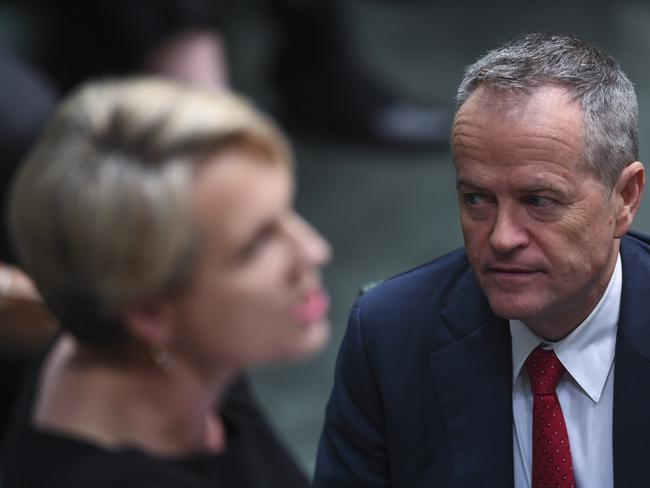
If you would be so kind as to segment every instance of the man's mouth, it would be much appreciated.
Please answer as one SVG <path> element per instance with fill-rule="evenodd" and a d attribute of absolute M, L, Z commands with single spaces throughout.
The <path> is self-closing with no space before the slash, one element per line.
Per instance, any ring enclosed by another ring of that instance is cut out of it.
<path fill-rule="evenodd" d="M 510 285 L 523 285 L 536 276 L 542 271 L 537 268 L 533 268 L 517 266 L 494 266 L 487 268 L 486 273 L 487 277 L 501 284 Z"/>
<path fill-rule="evenodd" d="M 509 266 L 497 266 L 493 267 L 489 267 L 487 270 L 488 273 L 493 273 L 514 274 L 529 274 L 538 272 L 539 270 L 534 268 L 530 268 Z"/>

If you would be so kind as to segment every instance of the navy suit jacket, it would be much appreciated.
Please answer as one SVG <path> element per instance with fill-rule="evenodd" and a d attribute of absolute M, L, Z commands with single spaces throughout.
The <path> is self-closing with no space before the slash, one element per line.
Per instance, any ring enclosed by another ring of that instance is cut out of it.
<path fill-rule="evenodd" d="M 470 268 L 464 250 L 458 250 L 437 260 L 384 282 L 362 296 L 352 309 L 349 324 L 338 357 L 334 387 L 327 407 L 325 425 L 319 446 L 315 482 L 317 487 L 513 487 L 513 457 L 511 340 L 507 321 L 494 315 Z M 632 233 L 621 240 L 623 275 L 621 306 L 616 343 L 613 422 L 614 476 L 616 487 L 649 486 L 650 479 L 650 237 Z"/>

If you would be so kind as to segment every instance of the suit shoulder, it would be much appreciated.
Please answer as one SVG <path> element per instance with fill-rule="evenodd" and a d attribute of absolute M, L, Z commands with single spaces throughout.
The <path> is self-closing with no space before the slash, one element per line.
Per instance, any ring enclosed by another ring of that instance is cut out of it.
<path fill-rule="evenodd" d="M 403 344 L 424 341 L 442 346 L 456 339 L 448 328 L 442 314 L 448 303 L 456 303 L 461 296 L 463 303 L 471 304 L 475 299 L 483 297 L 467 259 L 464 249 L 459 249 L 425 264 L 385 280 L 360 297 L 352 310 L 351 316 L 364 331 L 364 335 L 369 342 Z"/>
<path fill-rule="evenodd" d="M 629 231 L 622 239 L 622 250 L 623 252 L 635 249 L 650 255 L 650 235 L 645 234 L 637 231 Z"/>
<path fill-rule="evenodd" d="M 379 283 L 363 294 L 358 303 L 363 303 L 363 307 L 371 307 L 385 303 L 405 299 L 412 302 L 424 297 L 440 296 L 466 277 L 471 271 L 464 248 L 460 248 L 426 263 L 391 277 Z"/>

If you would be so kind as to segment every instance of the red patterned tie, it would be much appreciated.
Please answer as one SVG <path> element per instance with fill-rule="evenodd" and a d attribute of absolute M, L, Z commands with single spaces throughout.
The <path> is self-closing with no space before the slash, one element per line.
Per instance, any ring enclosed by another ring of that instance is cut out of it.
<path fill-rule="evenodd" d="M 538 347 L 528 357 L 526 364 L 534 396 L 533 421 L 533 455 L 532 488 L 575 488 L 575 484 L 568 436 L 564 419 L 559 401 L 556 392 L 556 387 L 565 371 L 564 367 L 552 350 L 544 350 Z"/>

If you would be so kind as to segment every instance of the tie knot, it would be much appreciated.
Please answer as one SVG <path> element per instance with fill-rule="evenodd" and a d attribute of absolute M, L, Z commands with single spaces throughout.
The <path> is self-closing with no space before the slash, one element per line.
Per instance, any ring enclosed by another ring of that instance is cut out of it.
<path fill-rule="evenodd" d="M 556 387 L 565 371 L 564 367 L 556 355 L 553 350 L 545 350 L 538 347 L 528 357 L 525 364 L 531 381 L 532 392 L 537 395 L 542 394 L 551 394 L 555 392 Z"/>

